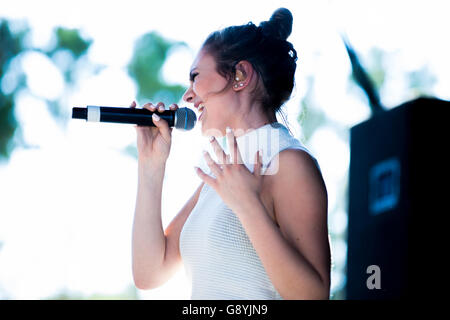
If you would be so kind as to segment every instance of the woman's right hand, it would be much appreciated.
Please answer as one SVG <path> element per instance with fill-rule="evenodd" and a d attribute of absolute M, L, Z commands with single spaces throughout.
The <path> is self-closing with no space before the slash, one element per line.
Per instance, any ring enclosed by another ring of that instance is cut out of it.
<path fill-rule="evenodd" d="M 137 134 L 137 141 L 138 157 L 139 161 L 156 168 L 165 165 L 170 152 L 171 144 L 171 137 L 173 129 L 168 127 L 168 122 L 161 118 L 158 122 L 153 116 L 153 122 L 156 126 L 135 126 Z M 147 103 L 142 106 L 144 108 L 154 112 L 156 111 L 162 113 L 165 109 L 164 103 L 160 102 L 156 106 L 151 103 Z M 177 110 L 178 108 L 177 104 L 172 104 L 169 110 Z M 132 108 L 136 108 L 136 103 L 134 100 L 130 107 Z"/>

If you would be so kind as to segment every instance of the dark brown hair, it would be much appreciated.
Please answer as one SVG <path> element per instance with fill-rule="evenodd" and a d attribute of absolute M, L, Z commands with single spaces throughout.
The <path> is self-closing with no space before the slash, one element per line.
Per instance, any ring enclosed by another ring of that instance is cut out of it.
<path fill-rule="evenodd" d="M 290 97 L 294 86 L 294 76 L 296 68 L 297 53 L 292 44 L 286 40 L 291 33 L 293 18 L 289 9 L 281 8 L 275 11 L 269 21 L 262 22 L 258 27 L 251 22 L 244 25 L 228 27 L 210 34 L 203 44 L 203 49 L 214 57 L 216 61 L 218 73 L 225 77 L 231 85 L 236 72 L 236 66 L 240 61 L 245 60 L 251 63 L 262 82 L 262 87 L 259 82 L 253 98 L 260 100 L 263 110 L 271 120 Z"/>

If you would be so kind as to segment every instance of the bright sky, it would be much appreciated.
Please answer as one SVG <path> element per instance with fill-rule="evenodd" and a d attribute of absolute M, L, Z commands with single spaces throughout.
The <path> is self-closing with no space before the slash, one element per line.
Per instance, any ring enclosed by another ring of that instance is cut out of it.
<path fill-rule="evenodd" d="M 284 6 L 292 11 L 294 18 L 293 32 L 289 39 L 300 54 L 294 97 L 286 106 L 290 125 L 297 137 L 301 136 L 301 129 L 295 120 L 299 110 L 299 103 L 305 92 L 308 77 L 315 78 L 314 101 L 331 119 L 347 128 L 367 118 L 369 114 L 363 100 L 348 91 L 349 62 L 338 32 L 345 32 L 363 60 L 372 46 L 382 48 L 390 57 L 385 89 L 382 98 L 385 105 L 392 107 L 410 98 L 405 93 L 404 74 L 427 65 L 437 79 L 432 94 L 444 99 L 450 99 L 450 50 L 447 39 L 450 26 L 446 1 L 161 1 L 35 1 L 3 0 L 0 4 L 0 18 L 15 19 L 26 18 L 32 29 L 32 44 L 40 46 L 47 46 L 53 27 L 60 25 L 71 28 L 81 28 L 86 36 L 95 40 L 88 54 L 90 61 L 108 66 L 94 77 L 81 75 L 80 87 L 69 93 L 62 91 L 61 74 L 47 59 L 36 53 L 25 55 L 21 63 L 28 76 L 31 93 L 24 93 L 17 99 L 17 115 L 23 126 L 26 141 L 41 148 L 15 151 L 7 166 L 0 166 L 0 259 L 0 298 L 39 299 L 57 294 L 64 290 L 88 295 L 93 293 L 114 294 L 122 291 L 131 284 L 131 230 L 137 181 L 136 160 L 118 151 L 136 140 L 134 128 L 128 126 L 87 124 L 81 121 L 71 121 L 66 132 L 57 126 L 39 97 L 53 98 L 64 94 L 68 112 L 72 107 L 90 104 L 125 106 L 135 99 L 136 87 L 127 75 L 125 66 L 131 57 L 134 42 L 138 36 L 155 29 L 169 39 L 186 42 L 191 48 L 176 52 L 169 58 L 164 68 L 164 75 L 168 81 L 187 84 L 189 67 L 201 43 L 210 32 L 230 25 L 267 20 L 276 8 Z M 182 206 L 200 182 L 192 168 L 200 158 L 200 151 L 207 145 L 196 128 L 188 133 L 174 131 L 174 141 L 166 172 L 163 199 L 163 219 L 165 226 Z M 341 185 L 345 182 L 349 160 L 348 141 L 344 140 L 329 126 L 318 130 L 310 141 L 309 147 L 319 160 L 328 188 L 331 209 L 336 205 Z M 163 288 L 140 293 L 141 298 L 189 298 L 189 289 L 182 271 Z M 334 263 L 339 266 L 345 262 L 345 242 L 333 242 Z M 345 230 L 345 212 L 338 210 L 330 219 L 330 229 Z M 338 289 L 343 283 L 337 274 L 332 285 Z M 7 90 L 9 83 L 1 83 L 2 90 Z"/>

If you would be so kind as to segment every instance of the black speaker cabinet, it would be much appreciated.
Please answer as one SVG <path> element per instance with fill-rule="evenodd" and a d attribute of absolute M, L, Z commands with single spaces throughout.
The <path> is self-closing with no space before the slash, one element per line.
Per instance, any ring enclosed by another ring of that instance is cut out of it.
<path fill-rule="evenodd" d="M 445 177 L 450 169 L 449 155 L 450 151 L 448 129 L 450 102 L 431 98 L 420 98 L 375 115 L 370 119 L 351 128 L 350 142 L 351 152 L 349 183 L 348 231 L 346 294 L 346 299 L 387 299 L 431 297 L 437 293 L 449 271 L 446 265 L 447 242 L 444 238 L 447 226 L 445 218 L 450 213 L 449 204 L 449 182 Z"/>

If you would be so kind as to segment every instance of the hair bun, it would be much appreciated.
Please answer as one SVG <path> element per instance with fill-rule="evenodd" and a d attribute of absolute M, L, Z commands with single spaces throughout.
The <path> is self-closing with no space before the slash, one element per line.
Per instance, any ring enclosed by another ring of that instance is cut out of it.
<path fill-rule="evenodd" d="M 272 15 L 269 21 L 265 21 L 260 24 L 264 34 L 269 35 L 282 40 L 286 40 L 288 38 L 292 31 L 293 17 L 291 13 L 288 9 L 284 8 L 278 8 Z"/>

